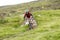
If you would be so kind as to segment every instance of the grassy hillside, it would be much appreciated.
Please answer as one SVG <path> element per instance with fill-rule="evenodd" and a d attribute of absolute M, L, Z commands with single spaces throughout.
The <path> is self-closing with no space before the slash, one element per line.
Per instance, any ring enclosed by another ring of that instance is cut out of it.
<path fill-rule="evenodd" d="M 5 19 L 9 21 L 4 23 L 5 24 L 1 23 L 0 24 L 0 29 L 1 27 L 0 32 L 0 40 L 60 40 L 60 10 L 41 10 L 43 11 L 39 11 L 33 12 L 33 15 L 35 19 L 36 20 L 38 25 L 37 28 L 27 31 L 29 30 L 27 30 L 28 26 L 27 25 L 23 26 L 21 26 L 22 20 L 23 22 L 23 18 L 22 13 L 20 16 L 10 17 L 11 18 L 7 17 Z"/>
<path fill-rule="evenodd" d="M 0 40 L 60 40 L 60 9 L 59 11 L 60 7 L 60 0 L 37 0 L 39 1 L 35 1 L 27 3 L 26 3 L 15 5 L 4 6 L 0 7 Z M 30 30 L 28 30 L 29 26 L 28 25 L 22 26 L 21 25 L 24 20 L 23 19 L 23 14 L 25 9 L 28 9 L 31 8 L 31 11 L 38 25 L 37 28 Z"/>

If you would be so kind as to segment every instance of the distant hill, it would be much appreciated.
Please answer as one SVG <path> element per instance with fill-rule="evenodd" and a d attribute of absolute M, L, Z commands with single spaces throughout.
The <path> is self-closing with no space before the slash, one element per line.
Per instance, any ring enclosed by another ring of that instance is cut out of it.
<path fill-rule="evenodd" d="M 9 9 L 20 9 L 24 10 L 24 9 L 32 7 L 36 9 L 40 8 L 41 10 L 43 6 L 44 7 L 46 7 L 42 9 L 53 9 L 51 8 L 55 9 L 59 9 L 60 5 L 58 4 L 60 4 L 60 0 L 38 0 L 36 1 L 35 1 L 27 3 L 20 4 L 8 6 L 4 6 L 0 8 L 2 9 L 6 9 L 4 10 Z M 55 8 L 55 6 L 56 6 L 56 7 Z M 58 6 L 59 6 L 59 7 L 58 8 Z"/>

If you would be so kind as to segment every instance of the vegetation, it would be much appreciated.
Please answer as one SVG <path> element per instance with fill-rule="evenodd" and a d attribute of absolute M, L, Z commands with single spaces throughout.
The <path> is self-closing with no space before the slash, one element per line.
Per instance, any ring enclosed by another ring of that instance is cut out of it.
<path fill-rule="evenodd" d="M 37 28 L 33 29 L 29 31 L 28 31 L 27 27 L 28 29 L 28 25 L 24 26 L 21 26 L 21 22 L 23 21 L 23 16 L 17 17 L 18 16 L 15 17 L 10 18 L 12 17 L 8 18 L 10 17 L 4 18 L 9 21 L 4 23 L 5 24 L 0 24 L 0 29 L 1 27 L 0 32 L 0 40 L 4 40 L 2 39 L 7 40 L 60 40 L 60 10 L 47 10 L 49 11 L 45 10 L 41 10 L 43 11 L 39 11 L 33 12 L 33 15 L 38 24 Z"/>
<path fill-rule="evenodd" d="M 11 6 L 6 6 L 0 7 L 0 40 L 60 40 L 60 11 L 59 8 L 60 10 L 60 6 L 59 3 L 60 5 L 60 0 L 46 0 L 48 1 L 44 0 L 43 1 L 41 0 L 37 0 L 39 1 L 35 1 L 27 3 L 20 4 Z M 27 25 L 21 26 L 21 24 L 22 24 L 24 20 L 23 19 L 23 13 L 25 9 L 30 8 L 31 6 L 31 11 L 34 17 L 34 18 L 36 21 L 38 25 L 35 29 L 29 30 L 28 31 L 29 26 Z"/>

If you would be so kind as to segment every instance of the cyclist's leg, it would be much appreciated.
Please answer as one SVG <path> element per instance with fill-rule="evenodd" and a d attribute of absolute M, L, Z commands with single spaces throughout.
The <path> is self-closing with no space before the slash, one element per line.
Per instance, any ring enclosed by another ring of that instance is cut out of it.
<path fill-rule="evenodd" d="M 33 29 L 33 25 L 32 27 L 33 23 L 32 18 L 30 18 L 29 23 L 29 28 L 32 29 Z"/>

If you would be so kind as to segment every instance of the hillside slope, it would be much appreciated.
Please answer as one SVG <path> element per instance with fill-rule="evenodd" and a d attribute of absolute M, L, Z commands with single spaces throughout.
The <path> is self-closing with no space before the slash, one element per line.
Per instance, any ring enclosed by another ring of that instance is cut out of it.
<path fill-rule="evenodd" d="M 15 5 L 6 6 L 0 7 L 0 40 L 60 40 L 60 9 L 59 11 L 60 7 L 60 0 L 37 0 L 39 1 L 35 1 L 27 3 L 26 3 Z M 22 26 L 20 25 L 22 24 L 24 20 L 23 19 L 23 14 L 25 9 L 29 9 L 27 8 L 31 8 L 31 11 L 38 25 L 37 28 L 30 30 L 28 30 L 29 26 L 28 25 Z"/>
<path fill-rule="evenodd" d="M 0 40 L 60 40 L 60 10 L 51 10 L 45 11 L 47 10 L 41 10 L 43 11 L 39 11 L 33 12 L 33 15 L 38 24 L 37 28 L 34 29 L 29 31 L 27 30 L 28 26 L 27 25 L 23 27 L 19 26 L 17 26 L 18 24 L 17 25 L 18 21 L 11 20 L 13 21 L 11 22 L 12 21 L 7 22 L 10 24 L 7 24 L 3 25 L 8 27 L 0 27 L 3 29 L 0 29 L 0 33 L 1 31 L 0 36 Z M 24 17 L 22 16 L 21 16 L 22 18 Z M 17 20 L 17 19 L 16 18 L 16 20 Z M 21 20 L 20 19 L 20 21 L 21 21 Z M 15 26 L 14 27 L 14 25 L 15 25 Z M 11 28 L 11 26 L 12 26 L 12 27 Z M 16 27 L 16 28 L 15 29 L 15 27 Z"/>

